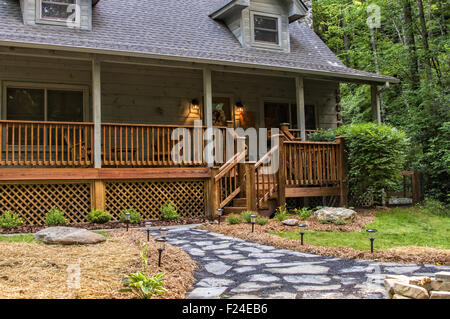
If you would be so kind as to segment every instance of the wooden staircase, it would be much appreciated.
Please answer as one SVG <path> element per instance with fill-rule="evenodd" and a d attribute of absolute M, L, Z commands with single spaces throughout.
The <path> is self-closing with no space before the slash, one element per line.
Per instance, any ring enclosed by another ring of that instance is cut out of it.
<path fill-rule="evenodd" d="M 229 206 L 224 206 L 224 215 L 239 214 L 242 212 L 247 210 L 247 198 L 242 197 L 240 198 L 234 198 Z M 265 201 L 261 207 L 257 209 L 259 214 L 263 216 L 268 217 L 272 216 L 278 207 L 277 200 L 276 196 L 272 196 L 269 200 Z"/>

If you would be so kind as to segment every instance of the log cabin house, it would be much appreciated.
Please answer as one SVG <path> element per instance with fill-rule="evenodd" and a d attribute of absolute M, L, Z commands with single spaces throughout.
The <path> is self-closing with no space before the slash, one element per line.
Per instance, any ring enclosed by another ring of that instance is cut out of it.
<path fill-rule="evenodd" d="M 19 213 L 28 224 L 43 224 L 46 212 L 55 206 L 63 210 L 72 223 L 83 222 L 91 208 L 104 209 L 117 218 L 122 210 L 132 207 L 141 212 L 146 219 L 158 219 L 160 206 L 171 200 L 183 216 L 214 216 L 216 208 L 223 207 L 229 212 L 246 210 L 271 210 L 288 199 L 333 196 L 346 206 L 344 138 L 334 143 L 315 143 L 306 141 L 308 130 L 334 128 L 342 124 L 339 82 L 354 82 L 371 86 L 374 119 L 380 118 L 376 87 L 398 82 L 393 78 L 347 68 L 311 29 L 311 1 L 293 0 L 22 0 L 2 0 L 0 6 L 0 211 L 9 210 Z M 205 129 L 213 127 L 224 130 L 228 127 L 281 128 L 281 144 L 254 162 L 237 162 L 247 154 L 238 153 L 210 165 L 202 158 L 195 162 L 174 163 L 169 155 L 172 146 L 171 133 L 180 126 L 192 132 L 193 145 L 203 152 Z M 280 168 L 276 174 L 266 175 L 261 173 L 265 160 L 279 155 Z M 202 121 L 203 128 L 194 135 L 194 121 Z"/>

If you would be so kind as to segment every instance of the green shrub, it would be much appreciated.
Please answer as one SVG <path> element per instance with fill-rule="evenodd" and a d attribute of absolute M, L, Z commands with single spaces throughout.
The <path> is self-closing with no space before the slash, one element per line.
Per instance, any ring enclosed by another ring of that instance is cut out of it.
<path fill-rule="evenodd" d="M 354 124 L 343 126 L 335 130 L 336 135 L 340 135 L 345 136 L 345 141 L 348 164 L 348 173 L 347 178 L 350 197 L 352 202 L 357 203 L 364 201 L 364 199 L 373 199 L 373 204 L 381 204 L 381 200 L 385 193 L 392 190 L 400 178 L 400 172 L 404 167 L 406 156 L 405 150 L 408 144 L 408 141 L 404 132 L 384 124 L 380 125 L 373 123 L 367 123 L 365 124 Z"/>
<path fill-rule="evenodd" d="M 256 219 L 256 223 L 259 225 L 263 226 L 267 224 L 269 220 L 267 218 L 259 217 L 257 218 Z"/>
<path fill-rule="evenodd" d="M 149 253 L 147 244 L 143 244 L 140 255 L 143 266 L 143 271 L 131 274 L 123 280 L 124 288 L 121 289 L 120 292 L 131 292 L 141 299 L 149 299 L 154 296 L 163 294 L 167 291 L 164 287 L 164 273 L 158 273 L 154 276 L 150 276 L 148 264 L 148 257 Z"/>
<path fill-rule="evenodd" d="M 251 223 L 251 215 L 258 215 L 257 213 L 250 211 L 243 211 L 240 215 L 242 220 L 248 223 Z"/>
<path fill-rule="evenodd" d="M 228 224 L 233 225 L 238 224 L 242 222 L 242 220 L 241 216 L 235 215 L 234 215 L 227 217 L 227 219 L 226 220 Z"/>
<path fill-rule="evenodd" d="M 330 142 L 335 142 L 336 138 L 335 132 L 332 130 L 324 130 L 322 129 L 308 134 L 308 141 L 321 142 L 319 141 Z"/>
<path fill-rule="evenodd" d="M 163 219 L 170 220 L 174 220 L 179 219 L 182 217 L 177 213 L 177 209 L 175 206 L 172 202 L 168 202 L 166 205 L 161 207 L 161 218 Z"/>
<path fill-rule="evenodd" d="M 88 221 L 92 223 L 102 224 L 106 223 L 112 219 L 111 215 L 107 212 L 105 212 L 101 210 L 92 210 L 87 216 Z"/>
<path fill-rule="evenodd" d="M 428 198 L 427 198 L 420 207 L 423 211 L 427 212 L 434 215 L 446 217 L 450 217 L 450 206 L 446 205 L 440 201 Z"/>
<path fill-rule="evenodd" d="M 139 212 L 132 208 L 130 208 L 125 210 L 124 210 L 120 216 L 120 222 L 126 222 L 126 217 L 125 213 L 130 213 L 130 223 L 133 224 L 139 224 L 141 220 L 141 216 Z"/>
<path fill-rule="evenodd" d="M 63 226 L 68 224 L 68 220 L 64 216 L 64 212 L 56 208 L 52 208 L 46 215 L 46 221 L 45 221 L 47 226 Z"/>
<path fill-rule="evenodd" d="M 283 221 L 287 219 L 288 211 L 288 210 L 285 203 L 283 206 L 278 207 L 275 213 L 274 217 L 280 221 Z"/>
<path fill-rule="evenodd" d="M 0 217 L 0 228 L 12 228 L 17 227 L 23 224 L 23 219 L 16 213 L 9 211 L 4 211 L 2 215 Z"/>
<path fill-rule="evenodd" d="M 305 220 L 309 218 L 314 212 L 315 211 L 308 209 L 310 208 L 304 207 L 300 209 L 296 208 L 291 211 L 294 214 L 299 216 L 301 220 Z"/>

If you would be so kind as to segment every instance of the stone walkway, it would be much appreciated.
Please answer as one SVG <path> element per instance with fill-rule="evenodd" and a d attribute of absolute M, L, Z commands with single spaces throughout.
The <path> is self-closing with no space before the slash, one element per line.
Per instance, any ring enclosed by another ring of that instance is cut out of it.
<path fill-rule="evenodd" d="M 278 249 L 198 229 L 186 227 L 170 229 L 168 236 L 168 242 L 187 251 L 200 267 L 195 275 L 196 282 L 193 289 L 189 294 L 187 298 L 248 298 L 252 299 L 265 298 L 384 298 L 384 289 L 383 284 L 384 278 L 387 274 L 420 275 L 432 275 L 436 272 L 450 269 L 442 266 L 387 263 L 327 257 L 316 255 Z M 158 236 L 159 231 L 153 231 L 151 235 Z"/>

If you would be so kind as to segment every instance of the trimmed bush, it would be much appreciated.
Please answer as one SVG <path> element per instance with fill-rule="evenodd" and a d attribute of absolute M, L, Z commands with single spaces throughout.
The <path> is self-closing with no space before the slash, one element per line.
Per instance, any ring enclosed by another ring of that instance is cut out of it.
<path fill-rule="evenodd" d="M 105 212 L 101 210 L 92 210 L 87 216 L 88 221 L 92 223 L 103 224 L 109 222 L 112 218 L 112 216 L 107 212 Z"/>
<path fill-rule="evenodd" d="M 47 226 L 64 226 L 68 224 L 68 220 L 64 216 L 64 212 L 56 208 L 52 208 L 46 215 L 46 221 L 45 221 Z"/>
<path fill-rule="evenodd" d="M 327 130 L 320 129 L 320 130 L 308 134 L 308 141 L 318 142 L 322 141 L 327 142 L 335 142 L 336 138 L 335 132 L 332 130 L 331 129 Z"/>
<path fill-rule="evenodd" d="M 9 211 L 4 211 L 2 215 L 0 217 L 0 228 L 12 228 L 17 227 L 23 224 L 23 219 L 16 213 Z"/>
<path fill-rule="evenodd" d="M 242 222 L 242 220 L 241 216 L 235 215 L 234 215 L 227 217 L 227 219 L 226 220 L 228 224 L 233 225 L 238 224 Z"/>
<path fill-rule="evenodd" d="M 170 220 L 174 220 L 179 219 L 182 217 L 177 213 L 177 209 L 175 206 L 172 202 L 168 202 L 166 205 L 161 207 L 161 218 L 163 219 Z"/>
<path fill-rule="evenodd" d="M 384 124 L 380 125 L 373 123 L 368 123 L 364 124 L 354 124 L 343 126 L 335 130 L 336 135 L 345 136 L 346 149 L 348 161 L 348 174 L 347 178 L 351 202 L 356 203 L 366 202 L 369 200 L 373 201 L 372 204 L 380 204 L 385 193 L 394 189 L 400 179 L 400 173 L 404 167 L 406 156 L 405 150 L 408 144 L 408 141 L 404 132 Z"/>
<path fill-rule="evenodd" d="M 123 211 L 120 216 L 120 222 L 126 223 L 126 217 L 125 213 L 130 213 L 130 223 L 133 224 L 139 224 L 141 220 L 141 216 L 139 212 L 132 208 L 130 208 Z"/>

